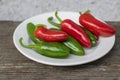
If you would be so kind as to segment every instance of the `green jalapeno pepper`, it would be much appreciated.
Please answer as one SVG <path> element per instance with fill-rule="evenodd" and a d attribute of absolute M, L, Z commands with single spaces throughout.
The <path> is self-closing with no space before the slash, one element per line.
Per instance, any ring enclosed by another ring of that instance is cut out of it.
<path fill-rule="evenodd" d="M 30 38 L 35 44 L 40 43 L 42 42 L 34 36 L 34 31 L 36 28 L 36 26 L 32 23 L 28 23 L 27 26 L 27 32 Z"/>
<path fill-rule="evenodd" d="M 76 55 L 84 55 L 85 53 L 85 52 L 83 48 L 73 37 L 69 36 L 67 40 L 64 42 L 63 43 L 69 48 L 70 48 L 71 53 L 75 54 Z"/>
<path fill-rule="evenodd" d="M 41 40 L 41 41 L 37 39 L 34 35 L 34 31 L 36 28 L 37 27 L 33 24 L 32 23 L 28 23 L 27 26 L 27 30 L 28 34 L 31 39 L 35 44 L 29 45 L 24 45 L 22 42 L 23 38 L 21 38 L 19 39 L 19 43 L 20 43 L 22 47 L 32 49 L 39 53 L 40 54 L 50 57 L 57 58 L 64 58 L 69 56 L 69 52 L 70 52 L 69 48 L 62 44 L 63 43 L 53 42 L 46 42 Z"/>
<path fill-rule="evenodd" d="M 81 27 L 86 33 L 89 37 L 91 41 L 93 47 L 94 46 L 97 44 L 97 41 L 94 35 L 89 31 L 85 28 L 83 27 Z"/>
<path fill-rule="evenodd" d="M 63 41 L 64 45 L 66 45 L 69 49 L 70 47 L 70 52 L 76 55 L 84 55 L 85 53 L 84 49 L 83 48 L 73 37 L 69 36 L 67 40 L 64 42 Z M 60 30 L 60 24 L 57 23 L 53 21 L 53 17 L 49 17 L 48 20 L 49 23 L 53 25 L 59 30 Z M 59 20 L 60 21 L 61 21 L 60 17 Z M 56 16 L 56 13 L 55 14 Z"/>
<path fill-rule="evenodd" d="M 40 44 L 26 45 L 25 46 L 22 42 L 23 38 L 22 39 L 21 37 L 19 41 L 22 47 L 32 49 L 39 53 L 40 54 L 50 57 L 55 58 L 65 58 L 69 56 L 69 48 L 68 48 L 64 45 L 62 43 L 54 42 L 44 42 L 44 41 Z"/>

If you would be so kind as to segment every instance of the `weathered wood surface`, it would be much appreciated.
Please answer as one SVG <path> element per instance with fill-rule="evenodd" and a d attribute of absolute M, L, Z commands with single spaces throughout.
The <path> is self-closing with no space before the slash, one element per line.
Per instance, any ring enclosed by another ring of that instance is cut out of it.
<path fill-rule="evenodd" d="M 114 25 L 117 31 L 116 35 L 116 39 L 115 44 L 113 48 L 107 55 L 100 59 L 94 62 L 82 65 L 69 67 L 60 67 L 50 66 L 38 63 L 31 60 L 23 56 L 15 47 L 12 39 L 13 33 L 15 29 L 20 22 L 6 21 L 0 21 L 0 80 L 120 80 L 120 22 L 108 22 L 109 24 Z"/>

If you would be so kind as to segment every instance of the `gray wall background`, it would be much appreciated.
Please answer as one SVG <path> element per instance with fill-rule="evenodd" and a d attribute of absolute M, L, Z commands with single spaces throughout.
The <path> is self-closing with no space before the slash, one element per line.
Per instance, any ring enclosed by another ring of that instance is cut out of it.
<path fill-rule="evenodd" d="M 119 21 L 120 19 L 120 0 L 0 0 L 0 20 L 6 20 L 21 21 L 33 16 L 43 13 L 50 12 L 57 10 L 62 11 L 76 11 L 76 12 L 80 11 L 84 11 L 88 9 L 90 9 L 93 15 L 103 20 L 108 21 Z"/>

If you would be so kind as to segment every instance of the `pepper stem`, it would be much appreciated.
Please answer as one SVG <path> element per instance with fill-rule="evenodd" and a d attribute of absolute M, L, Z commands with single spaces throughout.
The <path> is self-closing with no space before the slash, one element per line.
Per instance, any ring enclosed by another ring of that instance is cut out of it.
<path fill-rule="evenodd" d="M 35 45 L 24 45 L 22 41 L 23 40 L 22 36 L 19 40 L 19 42 L 22 47 L 31 49 L 35 47 Z"/>
<path fill-rule="evenodd" d="M 84 12 L 85 13 L 90 13 L 91 11 L 89 9 Z M 83 12 L 79 11 L 79 14 L 82 15 L 82 13 Z"/>
<path fill-rule="evenodd" d="M 90 10 L 89 9 L 84 12 L 86 13 L 90 13 Z"/>
<path fill-rule="evenodd" d="M 60 24 L 57 23 L 53 21 L 53 17 L 49 17 L 48 20 L 48 22 L 52 25 L 53 25 L 58 29 L 60 29 Z"/>
<path fill-rule="evenodd" d="M 37 26 L 35 27 L 42 26 L 46 27 L 46 25 L 44 24 L 38 24 L 34 26 Z"/>
<path fill-rule="evenodd" d="M 58 15 L 58 11 L 55 12 L 55 16 L 61 24 L 62 20 Z"/>
<path fill-rule="evenodd" d="M 83 12 L 79 11 L 79 14 L 82 15 L 82 13 Z"/>
<path fill-rule="evenodd" d="M 34 25 L 36 26 L 35 30 L 41 26 L 45 27 L 46 29 L 46 25 L 44 24 L 36 24 L 38 25 Z"/>

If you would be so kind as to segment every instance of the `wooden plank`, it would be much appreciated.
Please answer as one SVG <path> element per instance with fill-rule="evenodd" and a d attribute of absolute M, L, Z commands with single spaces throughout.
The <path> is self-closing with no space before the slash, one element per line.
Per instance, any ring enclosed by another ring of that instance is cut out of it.
<path fill-rule="evenodd" d="M 0 21 L 0 80 L 38 80 L 80 80 L 78 79 L 83 80 L 120 80 L 120 40 L 120 22 L 108 22 L 109 24 L 114 25 L 117 31 L 116 35 L 116 39 L 115 44 L 113 48 L 107 55 L 100 59 L 94 62 L 82 65 L 67 67 L 60 67 L 50 66 L 38 63 L 31 60 L 30 60 L 22 55 L 15 47 L 12 39 L 13 33 L 15 29 L 20 22 L 6 21 Z"/>

